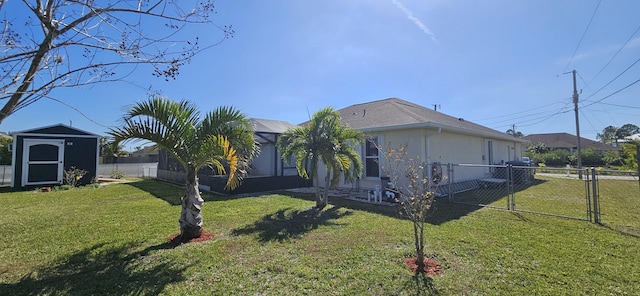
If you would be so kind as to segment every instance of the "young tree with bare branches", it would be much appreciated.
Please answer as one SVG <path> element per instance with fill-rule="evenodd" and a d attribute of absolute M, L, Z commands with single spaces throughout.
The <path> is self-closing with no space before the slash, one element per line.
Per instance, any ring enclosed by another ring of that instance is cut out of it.
<path fill-rule="evenodd" d="M 106 82 L 123 81 L 140 65 L 152 65 L 152 75 L 168 79 L 175 78 L 179 73 L 180 68 L 187 63 L 197 54 L 222 42 L 234 34 L 231 26 L 218 26 L 210 19 L 214 12 L 214 0 L 117 0 L 109 1 L 79 0 L 19 0 L 8 2 L 0 0 L 0 11 L 5 18 L 0 29 L 0 100 L 2 104 L 0 111 L 0 123 L 13 113 L 43 98 L 54 99 L 52 91 L 58 88 L 69 88 Z M 209 25 L 220 32 L 219 36 L 209 35 L 204 43 L 198 36 L 190 36 L 186 29 L 196 24 Z"/>
<path fill-rule="evenodd" d="M 402 146 L 398 148 L 388 148 L 384 155 L 386 159 L 386 164 L 382 169 L 388 176 L 394 187 L 393 191 L 395 195 L 396 200 L 399 204 L 399 209 L 400 215 L 412 221 L 416 256 L 416 273 L 424 272 L 426 270 L 425 243 L 425 224 L 429 216 L 429 212 L 435 200 L 435 192 L 432 190 L 435 185 L 433 181 L 429 179 L 427 172 L 428 164 L 418 157 L 412 158 L 408 157 L 406 147 Z"/>

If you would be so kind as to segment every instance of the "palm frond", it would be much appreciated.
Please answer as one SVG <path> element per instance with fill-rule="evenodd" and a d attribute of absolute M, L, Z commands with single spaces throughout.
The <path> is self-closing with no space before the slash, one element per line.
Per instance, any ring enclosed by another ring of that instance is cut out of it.
<path fill-rule="evenodd" d="M 165 98 L 153 98 L 138 103 L 131 107 L 122 118 L 123 122 L 121 127 L 112 129 L 108 132 L 118 142 L 144 140 L 154 142 L 157 146 L 165 149 L 179 161 L 185 169 L 192 169 L 198 170 L 206 165 L 216 169 L 219 173 L 229 173 L 227 188 L 233 189 L 237 188 L 248 170 L 250 161 L 259 152 L 253 136 L 253 131 L 246 116 L 232 107 L 220 107 L 208 113 L 201 119 L 196 107 L 188 101 L 175 102 Z"/>

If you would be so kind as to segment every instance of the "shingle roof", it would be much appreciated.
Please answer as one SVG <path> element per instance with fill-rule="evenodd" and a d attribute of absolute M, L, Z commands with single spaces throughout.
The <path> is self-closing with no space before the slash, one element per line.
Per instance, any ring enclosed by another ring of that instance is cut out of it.
<path fill-rule="evenodd" d="M 254 129 L 254 132 L 263 133 L 269 133 L 280 134 L 284 132 L 288 129 L 292 129 L 298 126 L 288 122 L 275 120 L 261 119 L 251 118 L 250 121 Z"/>
<path fill-rule="evenodd" d="M 342 122 L 355 129 L 366 131 L 384 130 L 426 127 L 437 128 L 465 134 L 480 135 L 488 137 L 509 140 L 513 140 L 519 142 L 528 142 L 528 141 L 516 138 L 504 133 L 460 118 L 456 118 L 410 102 L 397 98 L 396 97 L 354 105 L 338 110 L 342 118 Z"/>
<path fill-rule="evenodd" d="M 523 137 L 533 143 L 543 143 L 549 148 L 573 148 L 577 147 L 577 136 L 566 133 L 550 133 L 546 134 L 533 134 Z M 607 144 L 580 137 L 581 149 L 592 148 L 600 151 L 617 150 L 621 149 Z"/>
<path fill-rule="evenodd" d="M 159 154 L 158 149 L 153 146 L 145 146 L 140 149 L 135 151 L 131 153 L 131 156 L 142 156 L 157 155 Z"/>

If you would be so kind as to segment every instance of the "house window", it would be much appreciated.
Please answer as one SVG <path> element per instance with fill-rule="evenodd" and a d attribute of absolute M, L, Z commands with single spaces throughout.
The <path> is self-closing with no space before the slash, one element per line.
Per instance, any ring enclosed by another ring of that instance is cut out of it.
<path fill-rule="evenodd" d="M 375 138 L 370 138 L 366 140 L 365 149 L 365 177 L 380 177 L 379 159 L 378 138 L 374 137 Z"/>

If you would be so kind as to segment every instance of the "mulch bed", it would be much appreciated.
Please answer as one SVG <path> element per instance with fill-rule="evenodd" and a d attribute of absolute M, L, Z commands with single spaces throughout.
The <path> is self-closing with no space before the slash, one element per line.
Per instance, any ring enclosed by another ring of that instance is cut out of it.
<path fill-rule="evenodd" d="M 168 240 L 170 245 L 177 246 L 186 243 L 192 243 L 201 242 L 213 239 L 214 235 L 207 231 L 203 229 L 200 237 L 196 238 L 193 238 L 187 241 L 183 241 L 181 237 L 180 233 L 170 236 Z"/>
<path fill-rule="evenodd" d="M 434 259 L 428 258 L 424 258 L 424 266 L 423 270 L 418 270 L 417 259 L 416 257 L 410 257 L 404 259 L 405 264 L 415 273 L 424 273 L 431 276 L 438 275 L 443 273 L 443 269 Z"/>

